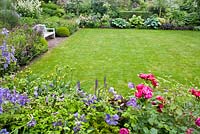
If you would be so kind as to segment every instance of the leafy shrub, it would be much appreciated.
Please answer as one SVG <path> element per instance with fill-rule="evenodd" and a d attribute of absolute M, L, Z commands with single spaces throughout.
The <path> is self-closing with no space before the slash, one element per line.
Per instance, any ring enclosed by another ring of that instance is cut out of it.
<path fill-rule="evenodd" d="M 41 23 L 46 25 L 48 27 L 52 27 L 56 28 L 61 27 L 67 27 L 70 31 L 71 34 L 78 30 L 78 25 L 75 19 L 65 20 L 67 19 L 60 18 L 56 16 L 52 16 L 54 17 L 49 17 L 46 19 L 41 21 Z"/>
<path fill-rule="evenodd" d="M 187 14 L 184 19 L 186 25 L 199 25 L 200 23 L 200 17 L 198 13 L 194 12 Z"/>
<path fill-rule="evenodd" d="M 43 13 L 48 15 L 51 16 L 56 16 L 60 17 L 64 15 L 65 13 L 64 9 L 55 4 L 51 2 L 47 3 L 43 3 L 42 5 L 43 9 Z"/>
<path fill-rule="evenodd" d="M 124 19 L 120 18 L 115 18 L 117 19 L 112 19 L 111 21 L 111 25 L 112 27 L 121 28 L 128 28 L 130 26 L 128 22 Z"/>
<path fill-rule="evenodd" d="M 31 17 L 21 17 L 19 21 L 19 23 L 21 26 L 26 25 L 30 26 L 34 26 L 34 25 L 39 23 L 39 20 L 37 19 L 35 19 Z"/>
<path fill-rule="evenodd" d="M 144 23 L 144 25 L 148 27 L 149 28 L 158 29 L 160 27 L 161 23 L 159 21 L 158 17 L 153 16 L 151 17 L 146 19 Z"/>
<path fill-rule="evenodd" d="M 73 13 L 77 15 L 81 14 L 80 13 L 81 7 L 82 2 L 83 4 L 83 0 L 69 0 L 66 2 L 65 9 L 66 13 Z"/>
<path fill-rule="evenodd" d="M 56 29 L 56 36 L 61 37 L 68 37 L 70 34 L 70 32 L 68 28 L 66 27 L 59 27 L 57 28 Z"/>
<path fill-rule="evenodd" d="M 47 41 L 43 39 L 44 38 L 40 36 L 35 32 L 31 29 L 27 27 L 22 27 L 14 29 L 14 31 L 10 33 L 7 40 L 8 44 L 13 45 L 14 45 L 15 51 L 15 56 L 17 59 L 17 64 L 21 66 L 24 65 L 28 64 L 33 58 L 41 54 L 42 53 L 47 51 L 48 49 Z"/>
<path fill-rule="evenodd" d="M 110 27 L 110 16 L 106 14 L 104 14 L 101 19 L 100 22 L 101 20 L 101 26 L 102 28 L 106 28 Z"/>
<path fill-rule="evenodd" d="M 55 73 L 45 77 L 39 77 L 32 74 L 31 71 L 27 70 L 18 77 L 6 77 L 4 86 L 8 88 L 0 87 L 1 99 L 2 97 L 0 120 L 0 129 L 5 129 L 9 132 L 22 133 L 46 133 L 47 131 L 51 133 L 105 133 L 107 134 L 112 133 L 148 133 L 184 133 L 191 130 L 194 133 L 198 133 L 200 129 L 200 116 L 199 118 L 200 108 L 199 104 L 200 94 L 198 89 L 192 89 L 188 91 L 185 87 L 175 82 L 174 86 L 166 89 L 168 83 L 165 80 L 159 79 L 164 87 L 160 87 L 158 84 L 158 79 L 152 74 L 139 74 L 139 77 L 145 81 L 140 84 L 135 85 L 131 81 L 128 84 L 130 95 L 125 97 L 118 94 L 113 87 L 107 89 L 105 85 L 102 89 L 95 88 L 96 94 L 91 94 L 84 92 L 81 88 L 80 83 L 77 83 L 76 88 L 74 83 L 70 76 L 72 69 L 68 67 L 65 68 L 57 68 Z"/>
<path fill-rule="evenodd" d="M 140 16 L 143 18 L 147 18 L 152 15 L 151 14 L 150 12 L 142 11 L 120 11 L 119 14 L 120 19 L 121 18 L 128 19 L 132 17 L 133 15 Z"/>
<path fill-rule="evenodd" d="M 26 17 L 30 17 L 37 18 L 41 13 L 42 12 L 41 3 L 39 0 L 17 0 L 14 5 L 14 6 L 16 10 L 21 16 Z"/>
<path fill-rule="evenodd" d="M 129 19 L 129 20 L 131 27 L 135 28 L 138 27 L 136 28 L 143 26 L 144 23 L 144 19 L 140 18 L 142 17 L 140 16 L 133 15 L 132 18 Z"/>
<path fill-rule="evenodd" d="M 195 25 L 194 30 L 199 31 L 200 31 L 200 26 L 196 26 Z"/>
<path fill-rule="evenodd" d="M 15 27 L 19 22 L 19 16 L 15 11 L 11 10 L 0 10 L 0 21 L 5 25 L 3 26 L 7 26 L 7 25 L 12 28 L 13 27 Z"/>

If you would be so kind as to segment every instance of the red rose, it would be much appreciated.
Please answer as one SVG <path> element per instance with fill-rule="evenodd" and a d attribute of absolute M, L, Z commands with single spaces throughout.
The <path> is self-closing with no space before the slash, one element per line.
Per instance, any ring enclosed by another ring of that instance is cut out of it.
<path fill-rule="evenodd" d="M 164 102 L 164 98 L 162 96 L 158 96 L 155 98 L 159 101 Z"/>
<path fill-rule="evenodd" d="M 126 128 L 121 128 L 119 132 L 119 134 L 129 134 L 129 130 Z"/>
<path fill-rule="evenodd" d="M 199 117 L 195 120 L 195 124 L 200 127 L 200 117 Z"/>

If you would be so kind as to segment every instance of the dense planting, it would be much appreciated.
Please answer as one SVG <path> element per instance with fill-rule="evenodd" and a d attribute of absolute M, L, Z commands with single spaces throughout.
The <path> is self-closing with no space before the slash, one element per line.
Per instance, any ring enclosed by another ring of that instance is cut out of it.
<path fill-rule="evenodd" d="M 104 87 L 100 89 L 97 80 L 95 87 L 94 94 L 89 94 L 85 92 L 81 88 L 80 82 L 74 87 L 75 84 L 70 77 L 72 69 L 68 68 L 57 68 L 55 73 L 46 77 L 38 78 L 29 71 L 28 71 L 19 78 L 8 77 L 3 80 L 4 86 L 0 88 L 0 122 L 1 120 L 0 128 L 2 132 L 27 133 L 47 133 L 45 132 L 54 133 L 118 133 L 122 134 L 141 133 L 183 133 L 191 131 L 197 134 L 200 130 L 199 104 L 200 90 L 196 89 L 187 90 L 183 87 L 176 87 L 172 89 L 166 89 L 159 86 L 159 82 L 153 74 L 140 74 L 139 77 L 145 81 L 135 85 L 131 82 L 128 83 L 129 96 L 120 96 L 113 87 L 107 89 L 107 82 L 105 78 L 104 83 Z M 9 84 L 5 84 L 6 80 Z"/>

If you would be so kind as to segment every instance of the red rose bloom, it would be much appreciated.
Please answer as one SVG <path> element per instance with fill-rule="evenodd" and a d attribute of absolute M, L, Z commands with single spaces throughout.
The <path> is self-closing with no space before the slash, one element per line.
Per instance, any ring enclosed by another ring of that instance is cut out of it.
<path fill-rule="evenodd" d="M 195 120 L 195 124 L 200 127 L 200 117 L 199 117 Z"/>

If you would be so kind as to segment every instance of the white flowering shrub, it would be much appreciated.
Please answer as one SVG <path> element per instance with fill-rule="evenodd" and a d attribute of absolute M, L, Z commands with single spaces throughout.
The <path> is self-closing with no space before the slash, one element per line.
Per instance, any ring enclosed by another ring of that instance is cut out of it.
<path fill-rule="evenodd" d="M 42 12 L 41 3 L 39 0 L 17 0 L 14 4 L 14 6 L 16 10 L 21 16 L 26 17 L 30 17 L 37 18 L 40 14 Z"/>

